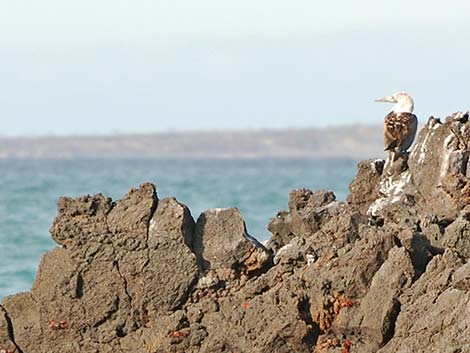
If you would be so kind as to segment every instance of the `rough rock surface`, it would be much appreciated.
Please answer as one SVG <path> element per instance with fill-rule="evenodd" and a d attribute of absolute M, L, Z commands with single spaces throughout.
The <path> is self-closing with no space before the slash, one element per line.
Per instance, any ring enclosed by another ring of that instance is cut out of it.
<path fill-rule="evenodd" d="M 200 265 L 203 270 L 232 269 L 238 269 L 248 272 L 260 269 L 268 262 L 270 256 L 266 248 L 255 239 L 248 235 L 245 223 L 239 211 L 234 208 L 228 208 L 226 209 L 215 209 L 204 212 L 199 216 L 194 235 L 193 248 L 200 260 Z"/>
<path fill-rule="evenodd" d="M 43 256 L 32 291 L 5 298 L 0 306 L 0 352 L 33 353 L 70 352 L 216 352 L 237 353 L 306 352 L 347 353 L 470 352 L 470 190 L 469 145 L 470 125 L 468 113 L 456 113 L 442 123 L 432 117 L 421 132 L 408 158 L 395 163 L 373 160 L 360 163 L 346 203 L 336 201 L 333 192 L 301 189 L 290 192 L 289 211 L 282 211 L 268 224 L 273 236 L 265 247 L 248 234 L 242 216 L 237 209 L 217 209 L 204 212 L 195 223 L 188 208 L 173 198 L 158 200 L 153 184 L 144 184 L 116 202 L 100 194 L 73 199 L 64 197 L 58 203 L 58 215 L 51 229 L 52 238 L 61 245 Z"/>

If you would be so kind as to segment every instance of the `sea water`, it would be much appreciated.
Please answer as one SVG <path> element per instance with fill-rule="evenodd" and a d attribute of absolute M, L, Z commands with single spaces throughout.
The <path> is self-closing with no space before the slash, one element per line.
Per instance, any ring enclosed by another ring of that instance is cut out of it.
<path fill-rule="evenodd" d="M 195 220 L 203 210 L 218 207 L 238 207 L 245 219 L 249 233 L 260 240 L 267 240 L 270 235 L 267 228 L 270 219 L 280 210 L 287 209 L 288 195 L 293 188 L 326 189 L 333 190 L 340 201 L 346 198 L 348 185 L 356 172 L 356 161 L 351 160 L 258 159 L 254 160 L 0 160 L 0 300 L 4 296 L 22 291 L 30 290 L 42 255 L 56 245 L 48 233 L 55 217 L 57 200 L 61 196 L 78 196 L 100 192 L 116 200 L 122 198 L 130 189 L 148 181 L 156 185 L 159 198 L 174 196 L 189 207 Z"/>

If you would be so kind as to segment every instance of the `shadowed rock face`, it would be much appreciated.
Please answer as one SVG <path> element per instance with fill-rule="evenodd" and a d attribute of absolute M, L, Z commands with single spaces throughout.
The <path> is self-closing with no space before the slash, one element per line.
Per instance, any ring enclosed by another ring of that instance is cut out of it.
<path fill-rule="evenodd" d="M 467 114 L 457 113 L 442 123 L 432 118 L 419 134 L 417 143 L 406 160 L 399 160 L 392 165 L 380 160 L 360 162 L 347 203 L 336 201 L 333 192 L 301 189 L 290 192 L 289 211 L 282 211 L 268 224 L 273 236 L 265 247 L 248 234 L 241 213 L 235 208 L 206 210 L 195 223 L 188 208 L 173 198 L 158 200 L 153 184 L 144 184 L 116 202 L 102 195 L 59 199 L 57 217 L 51 229 L 52 238 L 60 245 L 43 256 L 32 291 L 5 298 L 0 307 L 0 350 L 32 353 L 69 352 L 228 352 L 338 352 L 470 352 L 470 209 L 468 204 L 470 175 L 468 167 L 470 125 Z"/>

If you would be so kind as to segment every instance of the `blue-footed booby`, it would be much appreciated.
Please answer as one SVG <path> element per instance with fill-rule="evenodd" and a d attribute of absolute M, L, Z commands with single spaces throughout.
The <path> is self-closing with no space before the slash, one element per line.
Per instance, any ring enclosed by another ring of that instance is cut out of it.
<path fill-rule="evenodd" d="M 417 129 L 417 117 L 413 114 L 414 106 L 414 102 L 411 96 L 404 92 L 397 92 L 390 96 L 374 100 L 377 102 L 386 102 L 395 104 L 389 114 L 387 114 L 384 120 L 384 139 L 385 151 L 390 152 L 390 161 L 392 162 L 405 155 L 408 149 L 413 142 Z"/>

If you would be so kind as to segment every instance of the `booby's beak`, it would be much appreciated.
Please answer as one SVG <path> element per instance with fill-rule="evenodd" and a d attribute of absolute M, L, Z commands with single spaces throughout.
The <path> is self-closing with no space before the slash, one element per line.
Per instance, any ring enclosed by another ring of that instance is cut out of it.
<path fill-rule="evenodd" d="M 381 98 L 375 100 L 375 102 L 382 102 L 393 103 L 397 103 L 396 99 L 392 96 L 390 96 Z"/>

